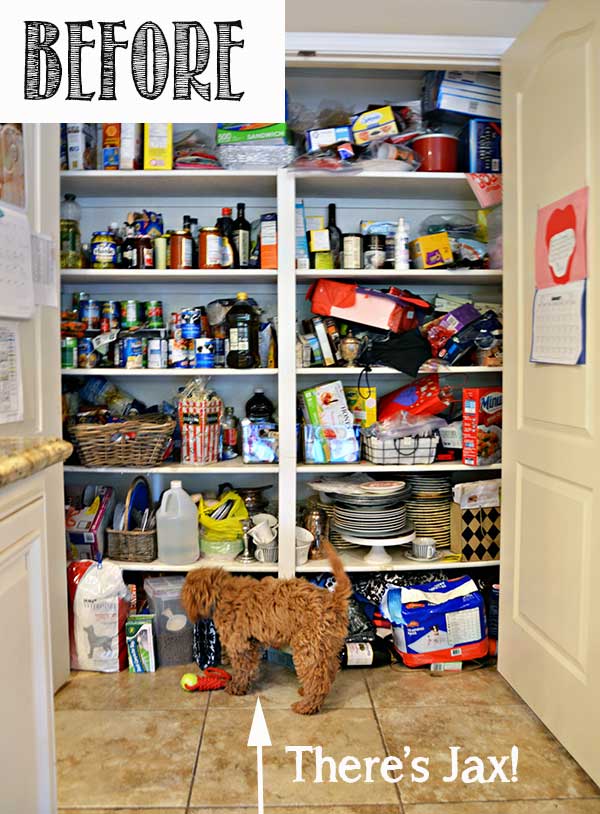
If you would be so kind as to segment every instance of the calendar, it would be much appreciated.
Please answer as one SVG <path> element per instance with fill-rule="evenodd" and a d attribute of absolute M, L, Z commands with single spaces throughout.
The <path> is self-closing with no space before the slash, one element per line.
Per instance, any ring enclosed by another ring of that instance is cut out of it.
<path fill-rule="evenodd" d="M 32 317 L 34 310 L 31 236 L 27 214 L 3 206 L 0 210 L 0 316 L 19 319 L 26 319 Z"/>
<path fill-rule="evenodd" d="M 533 331 L 530 361 L 541 363 L 576 365 L 585 363 L 585 307 L 586 279 L 575 282 L 536 290 L 533 307 Z"/>

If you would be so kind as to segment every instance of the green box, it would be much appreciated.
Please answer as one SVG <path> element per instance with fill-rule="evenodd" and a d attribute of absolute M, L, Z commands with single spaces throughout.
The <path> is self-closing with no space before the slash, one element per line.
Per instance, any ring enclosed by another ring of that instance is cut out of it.
<path fill-rule="evenodd" d="M 282 144 L 288 144 L 288 128 L 286 123 L 258 124 L 221 123 L 217 124 L 216 139 L 217 145 L 233 144 L 240 143 L 258 143 L 265 140 Z"/>
<path fill-rule="evenodd" d="M 153 626 L 154 614 L 129 615 L 126 622 L 126 638 L 129 666 L 129 672 L 138 673 L 154 672 L 156 668 L 155 661 L 153 634 Z"/>

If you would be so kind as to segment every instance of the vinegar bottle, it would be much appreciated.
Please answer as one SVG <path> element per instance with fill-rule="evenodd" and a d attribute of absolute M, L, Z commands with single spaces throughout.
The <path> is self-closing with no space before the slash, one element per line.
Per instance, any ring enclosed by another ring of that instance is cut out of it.
<path fill-rule="evenodd" d="M 379 636 L 374 641 L 357 643 L 346 642 L 342 651 L 340 659 L 342 668 L 361 667 L 376 667 L 389 665 L 392 659 L 390 651 Z"/>
<path fill-rule="evenodd" d="M 166 564 L 175 565 L 182 565 L 192 563 L 198 560 L 200 552 L 199 547 L 198 510 L 189 494 L 183 490 L 181 481 L 171 481 L 170 488 L 163 495 L 161 503 L 156 515 L 158 558 Z"/>
<path fill-rule="evenodd" d="M 227 367 L 237 369 L 246 369 L 260 366 L 259 347 L 259 320 L 254 308 L 248 302 L 248 295 L 244 292 L 238 292 L 235 305 L 227 313 L 227 321 L 229 336 L 229 352 L 226 359 Z"/>

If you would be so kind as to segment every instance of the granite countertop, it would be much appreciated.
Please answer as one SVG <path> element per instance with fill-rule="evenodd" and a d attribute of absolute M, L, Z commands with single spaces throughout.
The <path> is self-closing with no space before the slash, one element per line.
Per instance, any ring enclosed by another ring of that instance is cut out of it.
<path fill-rule="evenodd" d="M 35 436 L 37 437 L 0 437 L 0 488 L 16 481 L 21 480 L 49 467 L 54 464 L 66 460 L 72 452 L 72 444 L 59 438 Z"/>

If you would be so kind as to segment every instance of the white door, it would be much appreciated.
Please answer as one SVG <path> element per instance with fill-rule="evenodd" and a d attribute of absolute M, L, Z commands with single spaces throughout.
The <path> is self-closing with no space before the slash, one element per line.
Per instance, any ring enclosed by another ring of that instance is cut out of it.
<path fill-rule="evenodd" d="M 499 667 L 504 676 L 596 782 L 600 782 L 600 635 L 596 587 L 600 571 L 600 358 L 598 255 L 600 184 L 600 3 L 596 0 L 552 0 L 504 56 L 503 73 L 505 316 L 505 393 L 503 502 L 502 595 Z M 529 362 L 534 284 L 534 253 L 537 210 L 585 186 L 589 187 L 588 241 L 587 364 L 580 366 L 538 365 Z"/>
<path fill-rule="evenodd" d="M 2 628 L 2 691 L 0 695 L 0 719 L 2 723 L 2 758 L 0 762 L 0 795 L 3 811 L 33 814 L 49 814 L 56 810 L 56 798 L 54 768 L 54 744 L 47 578 L 46 571 L 47 545 L 46 522 L 43 499 L 39 498 L 23 508 L 4 517 L 0 509 L 0 616 Z"/>

